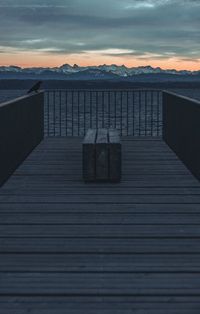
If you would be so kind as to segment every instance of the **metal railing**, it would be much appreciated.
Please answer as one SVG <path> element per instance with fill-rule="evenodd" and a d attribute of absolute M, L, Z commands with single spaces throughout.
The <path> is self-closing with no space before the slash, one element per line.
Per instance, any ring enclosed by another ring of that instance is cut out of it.
<path fill-rule="evenodd" d="M 65 136 L 84 136 L 88 128 L 117 128 L 122 136 L 162 136 L 162 91 L 158 90 L 138 90 L 133 90 L 47 90 L 45 93 L 45 109 L 44 128 L 46 137 Z"/>

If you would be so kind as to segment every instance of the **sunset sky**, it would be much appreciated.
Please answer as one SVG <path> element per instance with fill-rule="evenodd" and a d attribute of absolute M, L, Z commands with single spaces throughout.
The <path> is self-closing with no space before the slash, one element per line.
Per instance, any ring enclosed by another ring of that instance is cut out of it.
<path fill-rule="evenodd" d="M 0 0 L 0 65 L 16 65 L 24 67 L 37 66 L 59 66 L 65 63 L 83 65 L 116 64 L 132 67 L 142 65 L 150 65 L 154 67 L 199 70 L 200 66 L 200 0 Z"/>

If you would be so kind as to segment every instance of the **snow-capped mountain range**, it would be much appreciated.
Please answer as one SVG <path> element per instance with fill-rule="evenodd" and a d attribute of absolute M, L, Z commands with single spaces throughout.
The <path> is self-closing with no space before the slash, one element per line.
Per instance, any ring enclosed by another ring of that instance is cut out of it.
<path fill-rule="evenodd" d="M 68 64 L 61 65 L 63 66 L 50 68 L 48 67 L 39 67 L 23 68 L 16 66 L 0 66 L 0 71 L 3 72 L 7 72 L 30 73 L 40 74 L 47 71 L 50 71 L 54 73 L 58 73 L 67 74 L 67 75 L 84 71 L 91 70 L 98 70 L 104 72 L 110 73 L 123 77 L 142 74 L 153 74 L 151 73 L 157 74 L 164 73 L 171 74 L 188 75 L 192 75 L 199 74 L 200 70 L 198 71 L 194 71 L 182 70 L 178 71 L 174 69 L 170 69 L 164 70 L 159 67 L 154 68 L 150 66 L 145 66 L 133 67 L 129 68 L 124 65 L 120 66 L 114 64 L 110 65 L 88 66 L 85 67 L 79 66 L 75 64 L 72 66 Z"/>
<path fill-rule="evenodd" d="M 39 67 L 23 68 L 16 66 L 0 66 L 0 77 L 10 77 L 19 75 L 21 77 L 34 75 L 35 76 L 56 77 L 60 77 L 68 79 L 91 79 L 89 78 L 98 79 L 110 79 L 129 78 L 137 76 L 154 74 L 161 75 L 165 74 L 170 75 L 181 76 L 193 76 L 200 75 L 200 71 L 194 71 L 182 70 L 180 71 L 173 69 L 164 70 L 159 67 L 154 68 L 150 66 L 145 66 L 133 67 L 129 68 L 124 65 L 120 66 L 114 64 L 110 65 L 88 66 L 79 66 L 75 64 L 73 66 L 69 64 L 65 64 L 59 67 Z"/>

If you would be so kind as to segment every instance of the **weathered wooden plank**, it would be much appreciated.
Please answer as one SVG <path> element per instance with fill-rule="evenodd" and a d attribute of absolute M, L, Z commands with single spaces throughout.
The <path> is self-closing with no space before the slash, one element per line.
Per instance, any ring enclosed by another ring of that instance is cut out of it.
<path fill-rule="evenodd" d="M 39 225 L 42 224 L 46 225 L 51 224 L 99 224 L 105 225 L 106 224 L 136 225 L 179 225 L 200 225 L 200 213 L 181 213 L 177 214 L 173 213 L 142 213 L 129 213 L 123 211 L 119 212 L 109 212 L 100 213 L 95 211 L 86 212 L 80 211 L 74 210 L 76 211 L 52 212 L 45 211 L 41 209 L 36 212 L 32 211 L 20 211 L 16 213 L 11 211 L 0 212 L 0 225 L 9 224 L 35 224 Z"/>
<path fill-rule="evenodd" d="M 169 213 L 173 214 L 177 213 L 199 214 L 200 211 L 199 204 L 192 204 L 194 203 L 186 204 L 132 204 L 128 203 L 124 204 L 105 204 L 97 203 L 93 204 L 83 203 L 72 204 L 60 203 L 2 203 L 0 206 L 0 213 L 9 213 L 9 211 L 12 216 L 12 213 L 22 213 L 22 215 L 25 213 L 41 213 L 39 212 L 48 213 L 73 213 L 78 215 L 81 213 L 112 213 L 113 215 L 119 213 L 140 213 L 138 214 L 147 213 L 151 213 L 160 214 Z"/>
<path fill-rule="evenodd" d="M 109 157 L 108 138 L 108 134 L 106 129 L 98 129 L 96 143 L 96 179 L 99 180 L 108 180 L 109 174 L 109 166 L 108 161 Z"/>
<path fill-rule="evenodd" d="M 156 192 L 163 195 L 167 194 L 182 195 L 184 194 L 199 195 L 200 191 L 199 187 L 191 185 L 191 186 L 185 182 L 186 185 L 178 186 L 174 183 L 171 187 L 169 183 L 165 185 L 161 182 L 154 185 L 149 184 L 140 180 L 138 186 L 136 181 L 128 181 L 121 185 L 117 185 L 114 187 L 108 184 L 107 186 L 95 184 L 93 186 L 92 184 L 83 186 L 79 182 L 75 181 L 72 182 L 68 181 L 59 182 L 55 179 L 55 185 L 52 184 L 54 183 L 44 184 L 47 179 L 45 180 L 38 181 L 38 185 L 36 182 L 31 183 L 27 179 L 26 183 L 16 186 L 17 182 L 7 185 L 1 189 L 1 195 L 6 195 L 13 194 L 11 195 L 19 194 L 36 194 L 34 193 L 43 194 L 55 192 L 55 194 L 63 194 L 66 190 L 66 194 L 75 194 L 77 189 L 79 192 L 79 194 L 86 194 L 90 193 L 101 194 L 116 194 L 117 192 L 122 195 L 125 194 L 151 194 L 155 194 Z"/>
<path fill-rule="evenodd" d="M 94 303 L 92 309 L 86 307 L 82 307 L 80 303 L 79 309 L 76 308 L 78 307 L 68 309 L 68 305 L 67 307 L 60 309 L 59 307 L 59 311 L 58 313 L 58 309 L 53 308 L 47 309 L 47 308 L 40 310 L 40 313 L 45 314 L 82 314 L 83 312 L 83 308 L 87 313 L 88 314 L 94 314 L 94 310 L 96 314 L 132 314 L 133 312 L 132 308 L 135 308 L 135 310 L 139 310 L 141 314 L 146 314 L 146 309 L 141 310 L 135 306 L 130 306 L 131 309 L 123 309 L 125 310 L 119 309 L 99 309 L 96 305 L 96 309 Z M 175 309 L 150 309 L 148 310 L 148 314 L 188 314 L 188 309 L 190 314 L 199 314 L 199 309 L 194 309 L 191 304 L 191 308 L 187 308 L 183 309 L 181 305 L 181 309 L 173 308 Z M 30 307 L 31 309 L 31 313 L 34 314 L 38 314 L 38 309 L 37 307 L 35 311 L 35 306 L 31 306 L 33 307 L 26 305 L 25 304 L 23 309 L 6 309 L 0 310 L 0 314 L 26 314 L 30 313 Z"/>
<path fill-rule="evenodd" d="M 153 238 L 151 237 L 135 238 L 83 238 L 79 237 L 75 238 L 65 238 L 61 237 L 55 238 L 52 234 L 52 237 L 46 238 L 38 236 L 39 237 L 22 237 L 0 238 L 0 252 L 3 253 L 53 253 L 86 253 L 84 254 L 93 253 L 106 253 L 104 254 L 117 253 L 121 254 L 124 253 L 131 254 L 142 253 L 140 254 L 149 253 L 163 254 L 165 253 L 172 254 L 176 253 L 187 254 L 195 254 L 200 253 L 199 238 Z"/>
<path fill-rule="evenodd" d="M 94 296 L 64 296 L 18 296 L 17 298 L 14 296 L 0 296 L 0 302 L 1 308 L 10 309 L 15 306 L 17 310 L 24 307 L 22 306 L 28 306 L 28 304 L 32 305 L 35 309 L 39 307 L 42 309 L 49 308 L 49 304 L 53 308 L 63 308 L 67 307 L 72 309 L 79 308 L 79 306 L 83 306 L 83 308 L 92 309 L 92 308 L 96 310 L 99 306 L 99 309 L 127 309 L 135 305 L 135 308 L 140 305 L 140 309 L 149 309 L 151 308 L 156 310 L 163 309 L 180 309 L 185 306 L 188 310 L 192 304 L 194 309 L 199 309 L 200 301 L 199 296 L 173 296 L 173 300 L 170 296 L 100 296 L 102 297 Z"/>
<path fill-rule="evenodd" d="M 46 314 L 48 313 L 53 314 L 62 313 L 60 314 L 71 313 L 76 314 L 89 313 L 89 314 L 93 313 L 114 314 L 114 313 L 121 314 L 131 314 L 135 312 L 153 314 L 183 314 L 193 313 L 198 314 L 200 303 L 199 305 L 198 297 L 192 296 L 185 297 L 177 296 L 169 297 L 171 296 L 158 296 L 154 297 L 144 296 L 106 296 L 102 297 L 90 296 L 82 296 L 84 297 L 76 296 L 39 296 L 35 297 L 23 296 L 18 296 L 17 298 L 6 296 L 0 297 L 0 302 L 1 308 L 0 313 L 7 314 L 7 313 L 16 314 L 14 313 L 21 314 L 31 312 L 35 314 L 39 312 Z"/>
<path fill-rule="evenodd" d="M 93 272 L 101 273 L 106 272 L 119 272 L 126 273 L 130 272 L 135 273 L 141 272 L 148 273 L 159 273 L 168 272 L 181 273 L 186 272 L 190 273 L 193 272 L 200 273 L 200 254 L 196 254 L 192 256 L 185 254 L 109 254 L 57 254 L 53 253 L 49 254 L 12 254 L 0 254 L 0 266 L 1 272 L 10 272 L 8 271 L 18 272 Z"/>
<path fill-rule="evenodd" d="M 170 165 L 167 163 L 163 163 L 156 161 L 154 163 L 148 163 L 144 161 L 143 164 L 141 161 L 139 162 L 133 159 L 134 160 L 127 160 L 123 159 L 124 161 L 123 166 L 123 172 L 126 173 L 131 170 L 135 170 L 143 172 L 142 170 L 148 171 L 150 170 L 154 170 L 159 171 L 163 170 L 163 167 L 166 167 L 167 169 L 174 170 L 174 173 L 181 173 L 188 174 L 188 172 L 183 165 L 178 164 L 177 166 L 175 163 Z M 66 161 L 58 161 L 56 164 L 56 161 L 52 162 L 53 161 L 47 161 L 46 163 L 38 161 L 36 164 L 36 162 L 32 163 L 27 163 L 27 165 L 20 169 L 24 171 L 27 170 L 29 166 L 30 167 L 37 168 L 38 166 L 40 170 L 42 166 L 47 170 L 53 167 L 58 167 L 58 174 L 61 167 L 66 167 L 71 173 L 73 169 L 76 172 L 81 171 L 82 168 L 80 160 L 75 160 L 75 158 L 72 162 L 72 160 L 68 162 Z M 19 169 L 17 173 L 15 174 L 20 174 Z M 75 166 L 76 162 L 77 164 L 77 169 Z M 117 143 L 112 145 L 117 146 Z"/>
<path fill-rule="evenodd" d="M 29 295 L 40 294 L 53 295 L 53 296 L 62 294 L 87 295 L 128 295 L 177 295 L 185 295 L 187 296 L 196 294 L 200 295 L 200 273 L 190 274 L 186 273 L 164 274 L 150 274 L 140 273 L 136 274 L 132 273 L 125 274 L 119 273 L 115 274 L 107 273 L 93 273 L 28 273 L 0 273 L 0 279 L 1 283 L 0 288 L 0 295 L 7 295 L 12 294 L 17 292 L 19 296 L 24 294 Z"/>
<path fill-rule="evenodd" d="M 149 158 L 145 158 L 145 154 L 143 153 L 125 152 L 124 160 L 126 160 L 126 162 L 130 164 L 132 159 L 133 160 L 139 165 L 146 164 L 154 164 L 152 165 L 161 164 L 165 164 L 172 167 L 177 166 L 186 168 L 185 167 L 183 163 L 182 163 L 178 160 L 171 157 L 165 158 L 163 157 L 167 154 L 160 155 L 159 153 L 155 154 L 149 154 Z M 81 159 L 78 152 L 82 150 L 76 151 L 73 150 L 71 154 L 69 154 L 69 152 L 58 153 L 52 154 L 50 151 L 48 155 L 46 150 L 46 162 L 49 164 L 53 164 L 57 161 L 58 161 L 59 164 L 64 164 L 66 163 L 65 156 L 70 157 L 67 159 L 69 159 L 67 164 L 69 163 L 73 164 L 74 159 L 77 161 Z M 36 156 L 32 159 L 28 159 L 26 160 L 26 164 L 30 165 L 31 164 L 37 164 L 44 163 L 44 160 L 40 155 Z M 59 160 L 55 160 L 56 156 Z M 73 158 L 69 158 L 72 157 L 73 155 Z"/>
<path fill-rule="evenodd" d="M 70 169 L 63 166 L 58 168 L 51 166 L 45 165 L 47 166 L 42 167 L 42 165 L 38 165 L 37 167 L 32 166 L 21 169 L 15 172 L 15 175 L 32 175 L 36 176 L 43 175 L 52 175 L 50 176 L 58 175 L 62 175 L 71 179 L 75 179 L 77 178 L 81 179 L 81 174 L 82 168 L 80 167 L 74 167 Z M 133 173 L 138 176 L 155 175 L 169 176 L 172 175 L 181 175 L 185 176 L 187 173 L 186 169 L 168 169 L 164 167 L 159 169 L 159 167 L 154 169 L 151 169 L 151 167 L 143 168 L 132 167 L 129 169 L 124 169 L 122 173 L 123 177 L 123 179 L 133 178 Z M 101 154 L 101 147 L 99 147 L 99 157 L 102 158 L 102 162 L 105 157 L 105 156 L 102 152 L 102 156 Z M 188 175 L 189 175 L 189 171 L 188 170 Z"/>
<path fill-rule="evenodd" d="M 108 132 L 109 136 L 109 142 L 114 144 L 115 143 L 117 144 L 121 142 L 120 135 L 119 136 L 119 131 L 115 129 L 111 129 L 111 127 Z"/>
<path fill-rule="evenodd" d="M 83 178 L 85 181 L 89 181 L 94 180 L 96 175 L 95 170 L 95 148 L 94 144 L 96 139 L 97 133 L 97 131 L 95 130 L 89 129 L 83 141 L 82 150 L 82 166 Z M 79 173 L 81 173 L 81 170 L 79 166 Z M 71 169 L 73 170 L 77 169 L 75 168 L 76 169 Z"/>
<path fill-rule="evenodd" d="M 108 131 L 110 145 L 109 146 L 109 175 L 111 180 L 113 181 L 120 182 L 121 178 L 122 159 L 121 148 L 121 143 L 119 133 L 115 130 L 109 129 L 109 133 Z"/>
<path fill-rule="evenodd" d="M 71 237 L 86 237 L 105 238 L 109 237 L 116 238 L 136 238 L 149 237 L 168 238 L 172 238 L 176 237 L 181 238 L 193 238 L 195 237 L 200 238 L 200 225 L 133 225 L 125 225 L 119 224 L 113 225 L 100 225 L 98 224 L 94 225 L 90 224 L 80 225 L 74 225 L 68 224 L 64 225 L 31 225 L 19 225 L 0 225 L 0 237 L 10 237 L 8 236 L 17 237 L 17 236 L 24 237 Z"/>
<path fill-rule="evenodd" d="M 91 144 L 95 143 L 96 138 L 97 134 L 97 130 L 95 129 L 88 129 L 86 134 L 83 140 L 83 144 Z M 72 146 L 75 146 L 77 148 L 73 143 Z"/>
<path fill-rule="evenodd" d="M 107 129 L 101 128 L 99 128 L 97 132 L 97 134 L 96 143 L 98 144 L 102 143 L 103 144 L 107 144 L 108 142 L 108 133 Z"/>
<path fill-rule="evenodd" d="M 78 193 L 74 186 L 64 186 L 58 187 L 51 186 L 47 187 L 42 185 L 38 183 L 38 185 L 32 186 L 27 186 L 14 188 L 4 188 L 1 192 L 1 196 L 12 195 L 12 196 L 17 195 L 35 196 L 48 195 L 52 193 L 55 195 L 66 195 L 66 197 L 69 195 L 87 195 L 93 193 L 96 195 L 117 195 L 115 194 L 122 195 L 161 195 L 177 195 L 175 196 L 182 195 L 199 196 L 200 200 L 200 188 L 198 187 L 191 188 L 189 187 L 185 188 L 181 187 L 180 188 L 174 187 L 124 187 L 121 188 L 119 184 L 115 187 L 105 187 L 105 185 L 101 185 L 94 187 L 90 185 L 79 186 Z"/>
<path fill-rule="evenodd" d="M 176 170 L 176 166 L 179 169 L 185 169 L 187 173 L 189 173 L 183 164 L 175 160 L 170 159 L 170 160 L 160 158 L 160 159 L 156 158 L 156 156 L 154 157 L 149 156 L 150 158 L 149 159 L 145 158 L 140 159 L 141 155 L 135 156 L 125 154 L 124 156 L 123 154 L 123 159 L 125 162 L 126 169 L 130 166 L 134 167 L 133 168 L 137 166 L 141 168 L 144 165 L 145 168 L 150 167 L 154 167 L 154 169 L 157 165 L 159 169 L 162 165 L 164 165 L 168 167 L 168 168 Z M 63 165 L 68 165 L 75 166 L 75 165 L 77 161 L 77 166 L 81 166 L 82 165 L 78 163 L 81 159 L 80 156 L 77 156 L 78 152 L 74 155 L 69 156 L 65 154 L 61 160 L 61 157 L 56 160 L 57 156 L 58 155 L 47 157 L 45 161 L 42 159 L 28 161 L 24 164 L 20 166 L 17 172 L 21 169 L 24 169 L 31 165 L 33 166 L 46 165 L 47 167 L 53 165 L 57 164 L 59 168 Z M 91 144 L 85 144 L 86 146 Z M 69 160 L 64 160 L 67 158 Z M 81 150 L 80 153 L 81 155 Z"/>
<path fill-rule="evenodd" d="M 197 195 L 161 195 L 163 194 L 157 195 L 145 194 L 141 195 L 135 194 L 134 195 L 126 194 L 118 195 L 116 191 L 116 194 L 109 195 L 105 194 L 98 195 L 94 193 L 81 195 L 83 194 L 70 195 L 72 194 L 64 195 L 52 195 L 47 194 L 41 195 L 34 194 L 36 195 L 0 195 L 0 203 L 4 204 L 5 203 L 43 203 L 41 202 L 48 203 L 67 203 L 65 204 L 74 203 L 93 203 L 93 204 L 97 203 L 106 204 L 104 203 L 113 204 L 117 204 L 115 203 L 122 204 L 126 203 L 133 204 L 164 204 L 162 203 L 171 204 L 192 204 L 190 203 L 200 204 L 200 197 Z"/>
<path fill-rule="evenodd" d="M 106 187 L 115 189 L 118 187 L 122 188 L 147 187 L 158 187 L 165 188 L 163 187 L 180 188 L 178 187 L 192 188 L 194 187 L 199 188 L 200 185 L 198 181 L 187 175 L 186 176 L 174 175 L 169 176 L 161 176 L 150 175 L 146 176 L 136 175 L 130 178 L 123 179 L 118 185 L 113 186 L 113 183 L 106 183 Z M 32 187 L 40 185 L 43 187 L 67 188 L 68 187 L 76 189 L 79 189 L 83 187 L 83 184 L 81 180 L 74 178 L 71 179 L 65 176 L 61 175 L 54 175 L 54 180 L 49 180 L 49 175 L 27 176 L 23 176 L 15 175 L 1 188 L 1 192 L 2 192 L 9 188 L 18 189 L 25 187 Z M 94 188 L 98 188 L 105 187 L 104 185 L 99 185 L 98 183 L 94 183 L 90 185 L 90 189 Z"/>
<path fill-rule="evenodd" d="M 82 169 L 83 168 L 79 165 L 78 164 L 76 168 L 74 164 L 71 168 L 69 164 L 67 168 L 65 168 L 65 164 L 61 165 L 57 165 L 57 168 L 53 170 L 52 168 L 56 167 L 56 165 L 50 165 L 46 164 L 46 165 L 38 164 L 40 165 L 28 165 L 22 169 L 21 170 L 20 172 L 16 173 L 16 175 L 19 174 L 23 175 L 26 174 L 36 173 L 37 174 L 40 170 L 40 174 L 63 174 L 67 175 L 67 173 L 71 174 L 75 173 L 75 175 L 79 174 Z M 183 168 L 178 168 L 174 169 L 166 166 L 161 165 L 155 166 L 148 165 L 143 167 L 142 166 L 132 165 L 131 164 L 129 168 L 126 164 L 123 170 L 123 174 L 128 175 L 133 175 L 134 170 L 135 171 L 137 175 L 148 174 L 160 174 L 168 176 L 170 174 L 174 174 L 172 175 L 179 174 L 186 175 L 187 171 Z M 61 172 L 64 167 L 66 171 Z M 28 168 L 31 167 L 31 169 Z M 165 169 L 162 168 L 165 167 Z"/>

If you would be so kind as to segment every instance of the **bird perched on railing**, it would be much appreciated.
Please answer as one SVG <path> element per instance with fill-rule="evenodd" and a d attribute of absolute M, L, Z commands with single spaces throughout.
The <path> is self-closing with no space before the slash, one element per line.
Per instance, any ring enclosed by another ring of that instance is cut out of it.
<path fill-rule="evenodd" d="M 38 93 L 39 90 L 41 86 L 42 82 L 43 81 L 38 81 L 37 83 L 33 85 L 27 93 L 28 94 L 33 92 Z"/>

